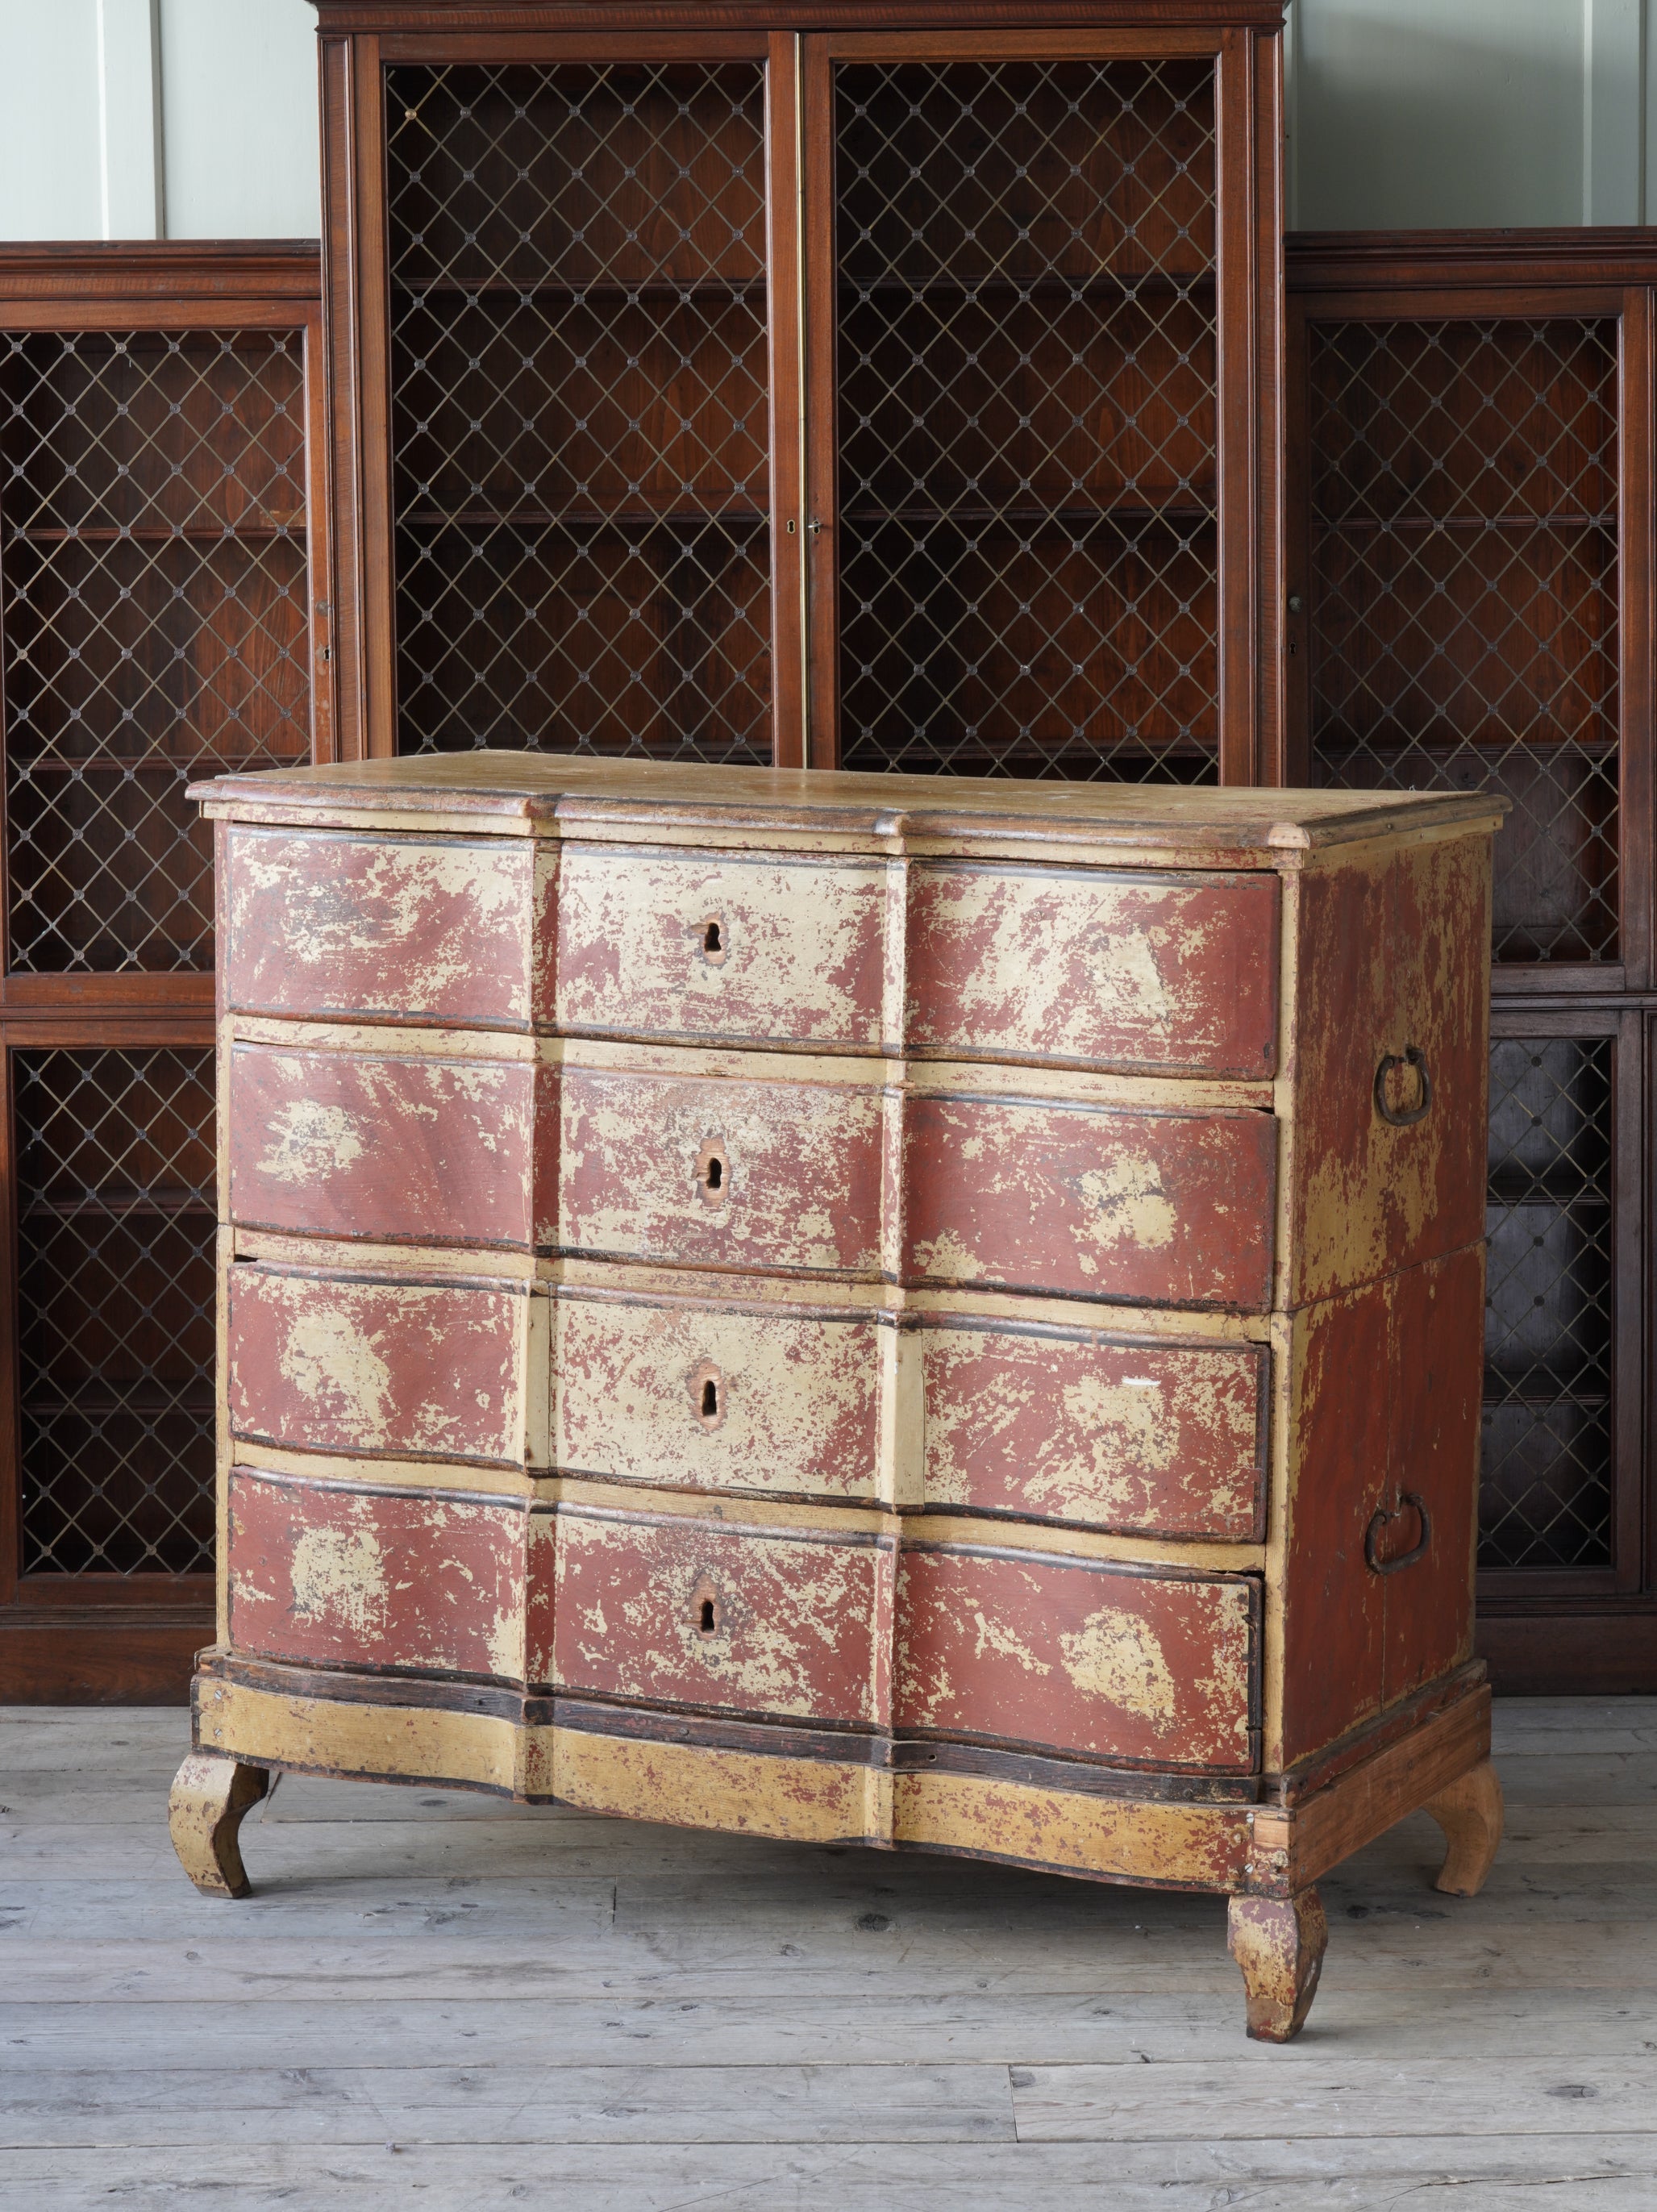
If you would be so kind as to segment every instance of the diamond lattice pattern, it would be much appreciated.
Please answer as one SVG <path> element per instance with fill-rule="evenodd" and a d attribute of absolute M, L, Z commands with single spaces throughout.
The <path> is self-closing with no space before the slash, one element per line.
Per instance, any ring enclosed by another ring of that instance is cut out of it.
<path fill-rule="evenodd" d="M 1614 319 L 1313 324 L 1308 337 L 1313 583 L 1311 686 L 1314 773 L 1320 782 L 1363 787 L 1490 788 L 1509 795 L 1514 809 L 1496 844 L 1495 955 L 1499 961 L 1602 961 L 1618 957 L 1618 331 Z"/>
<path fill-rule="evenodd" d="M 17 1169 L 23 1571 L 32 1573 L 177 1574 L 211 1571 L 214 1538 L 214 1109 L 212 1050 L 24 1050 L 13 1055 Z"/>
<path fill-rule="evenodd" d="M 386 77 L 399 741 L 404 752 L 489 745 L 768 763 L 771 757 L 769 455 L 763 71 L 756 62 L 720 64 L 392 68 Z"/>
<path fill-rule="evenodd" d="M 1611 1564 L 1612 1329 L 1611 1040 L 1501 1039 L 1492 1046 L 1487 1232 L 1489 1236 L 1480 1560 L 1485 1567 L 1564 1568 Z"/>
<path fill-rule="evenodd" d="M 211 840 L 183 794 L 192 775 L 302 759 L 309 749 L 303 336 L 277 333 L 14 333 L 0 336 L 0 635 L 3 635 L 9 967 L 15 971 L 190 970 L 212 966 Z"/>
<path fill-rule="evenodd" d="M 850 768 L 1211 781 L 1217 762 L 1215 144 L 1212 70 L 1204 63 L 845 64 L 836 79 L 842 761 Z"/>

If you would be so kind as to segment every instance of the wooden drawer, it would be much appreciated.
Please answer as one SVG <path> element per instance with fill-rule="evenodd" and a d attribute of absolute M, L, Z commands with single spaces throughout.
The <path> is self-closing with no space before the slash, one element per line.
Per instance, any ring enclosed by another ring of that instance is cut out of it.
<path fill-rule="evenodd" d="M 567 1066 L 564 1076 L 564 1125 L 559 1237 L 564 1249 L 677 1265 L 871 1274 L 879 1267 L 882 1190 L 882 1102 L 879 1091 L 844 1085 L 747 1081 Z"/>
<path fill-rule="evenodd" d="M 963 1322 L 921 1331 L 926 1503 L 1126 1532 L 1246 1542 L 1264 1535 L 1267 1430 L 1266 1353 L 1256 1346 L 1126 1344 L 1100 1334 Z"/>
<path fill-rule="evenodd" d="M 226 1391 L 232 1434 L 297 1449 L 476 1461 L 522 1466 L 530 1454 L 531 1310 L 546 1306 L 521 1290 L 442 1283 L 368 1282 L 240 1262 L 228 1267 L 226 1281 Z"/>
<path fill-rule="evenodd" d="M 237 1468 L 230 1478 L 228 1585 L 231 1646 L 240 1652 L 313 1665 L 390 1668 L 522 1680 L 525 1675 L 526 1595 L 531 1577 L 531 1550 L 550 1534 L 551 1516 L 531 1513 L 521 1501 L 312 1482 Z"/>
<path fill-rule="evenodd" d="M 910 1100 L 905 1122 L 906 1277 L 950 1285 L 984 1285 L 1154 1304 L 1211 1305 L 1259 1310 L 1270 1299 L 1278 1127 L 1271 1115 L 1257 1110 L 1172 1111 L 951 1097 L 922 1097 Z"/>
<path fill-rule="evenodd" d="M 881 1717 L 886 1697 L 893 1548 L 870 1535 L 741 1530 L 700 1518 L 653 1519 L 565 1507 L 558 1512 L 554 1643 L 555 1681 L 563 1688 L 659 1705 L 689 1705 L 777 1717 L 871 1726 Z"/>
<path fill-rule="evenodd" d="M 562 850 L 558 922 L 557 1021 L 563 1031 L 875 1049 L 881 1041 L 884 871 L 879 864 L 568 846 Z"/>
<path fill-rule="evenodd" d="M 1257 1759 L 1254 1715 L 1259 1589 L 1251 1577 L 1186 1577 L 1039 1553 L 906 1546 L 899 1568 L 895 1727 L 1183 1768 L 1252 1771 Z"/>
<path fill-rule="evenodd" d="M 549 939 L 550 921 L 537 930 L 537 851 L 527 841 L 373 838 L 234 826 L 227 832 L 225 1002 L 231 1009 L 313 1017 L 361 1015 L 525 1026 L 537 1017 L 535 943 Z"/>
<path fill-rule="evenodd" d="M 908 1041 L 912 1050 L 1259 1078 L 1273 1074 L 1277 1051 L 1279 889 L 1274 874 L 1181 876 L 956 864 L 914 867 L 909 896 L 907 965 Z"/>
<path fill-rule="evenodd" d="M 548 1238 L 532 1185 L 537 1156 L 549 1166 L 556 1153 L 554 1073 L 525 1061 L 402 1058 L 344 1050 L 320 1052 L 239 1042 L 231 1050 L 228 1139 L 230 1215 L 237 1224 L 290 1231 L 376 1240 L 528 1247 Z"/>
<path fill-rule="evenodd" d="M 554 1308 L 553 1382 L 555 1464 L 562 1470 L 603 1478 L 692 1487 L 870 1500 L 875 1492 L 877 1444 L 878 1331 L 867 1316 L 844 1320 L 784 1310 L 753 1314 L 717 1308 L 563 1296 Z"/>

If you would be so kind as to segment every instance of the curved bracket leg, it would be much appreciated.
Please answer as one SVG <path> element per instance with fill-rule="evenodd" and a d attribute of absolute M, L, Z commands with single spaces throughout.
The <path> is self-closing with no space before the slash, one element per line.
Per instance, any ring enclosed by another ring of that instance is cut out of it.
<path fill-rule="evenodd" d="M 1504 1808 L 1502 1788 L 1492 1763 L 1487 1758 L 1427 1802 L 1424 1808 L 1442 1829 L 1449 1849 L 1434 1885 L 1439 1891 L 1463 1897 L 1477 1895 L 1485 1881 L 1503 1834 Z"/>
<path fill-rule="evenodd" d="M 238 1831 L 246 1812 L 266 1796 L 270 1778 L 265 1769 L 243 1765 L 225 1754 L 192 1750 L 185 1759 L 173 1782 L 169 1800 L 169 1830 L 180 1863 L 197 1887 L 205 1895 L 237 1898 L 248 1894 L 250 1887 L 239 1847 Z"/>
<path fill-rule="evenodd" d="M 1327 1940 L 1326 1917 L 1316 1888 L 1309 1888 L 1290 1899 L 1233 1895 L 1229 1906 L 1229 1946 L 1243 1975 L 1247 1996 L 1247 2033 L 1251 2039 L 1283 2043 L 1299 2033 L 1316 1990 Z"/>

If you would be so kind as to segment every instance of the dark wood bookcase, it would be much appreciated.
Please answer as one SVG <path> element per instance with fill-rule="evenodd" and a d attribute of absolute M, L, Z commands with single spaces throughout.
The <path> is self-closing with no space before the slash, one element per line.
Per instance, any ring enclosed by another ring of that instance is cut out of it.
<path fill-rule="evenodd" d="M 352 756 L 501 744 L 664 757 L 1189 781 L 1258 778 L 1279 717 L 1280 9 L 1274 0 L 1140 4 L 876 4 L 480 7 L 431 0 L 319 0 L 340 636 L 340 744 Z"/>
<path fill-rule="evenodd" d="M 330 756 L 331 605 L 326 515 L 319 259 L 315 245 L 146 246 L 0 247 L 0 759 L 3 763 L 3 1103 L 0 1132 L 0 1699 L 138 1701 L 179 1696 L 213 1620 L 214 1105 L 212 849 L 183 793 L 193 775 Z"/>
<path fill-rule="evenodd" d="M 1648 1404 L 1651 1304 L 1649 1091 L 1657 986 L 1653 963 L 1654 319 L 1657 317 L 1657 234 L 1598 229 L 1547 233 L 1304 235 L 1289 240 L 1288 708 L 1278 774 L 1287 782 L 1501 789 L 1514 805 L 1496 850 L 1484 1449 L 1480 1542 L 1480 1639 L 1498 1684 L 1514 1690 L 1608 1691 L 1657 1687 L 1657 1556 Z"/>

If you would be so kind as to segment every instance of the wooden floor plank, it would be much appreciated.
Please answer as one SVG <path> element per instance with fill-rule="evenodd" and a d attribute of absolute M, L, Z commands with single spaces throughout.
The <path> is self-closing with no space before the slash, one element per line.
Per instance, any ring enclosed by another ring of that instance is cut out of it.
<path fill-rule="evenodd" d="M 1657 1700 L 1514 1700 L 1496 1709 L 1509 1837 L 1482 1899 L 1451 1900 L 1430 1889 L 1442 1839 L 1424 1817 L 1404 1823 L 1323 1883 L 1332 1930 L 1323 1987 L 1304 2037 L 1285 2051 L 1247 2043 L 1221 1901 L 1073 1883 L 968 1863 L 701 1835 L 447 1791 L 284 1778 L 242 1830 L 255 1895 L 243 1903 L 199 1899 L 179 1871 L 165 1835 L 166 1790 L 187 1740 L 186 1715 L 63 1709 L 0 1714 L 0 2203 L 51 2211 L 276 2206 L 549 2206 L 552 2212 L 804 2212 L 999 2211 L 1212 2212 L 1230 2203 L 1272 2212 L 1650 2212 L 1657 2186 Z"/>
<path fill-rule="evenodd" d="M 962 2212 L 964 2206 L 1003 2212 L 1218 2212 L 1227 2205 L 1253 2212 L 1650 2212 L 1657 2166 L 1626 2138 L 1527 2137 L 1521 2146 L 1477 2141 L 1447 2166 L 1442 2145 L 1306 2139 L 1268 2144 L 1174 2140 L 1114 2145 L 1104 2161 L 1096 2144 L 1018 2144 L 767 2148 L 737 2145 L 571 2146 L 550 2161 L 540 2147 L 366 2146 L 322 2150 L 306 2145 L 272 2145 L 253 2166 L 244 2148 L 227 2148 L 23 2152 L 7 2160 L 6 2175 L 21 2198 L 37 2212 L 173 2212 L 205 2204 L 237 2212 L 292 2212 L 296 2204 L 361 2212 L 407 2212 L 410 2203 L 489 2212 Z"/>

